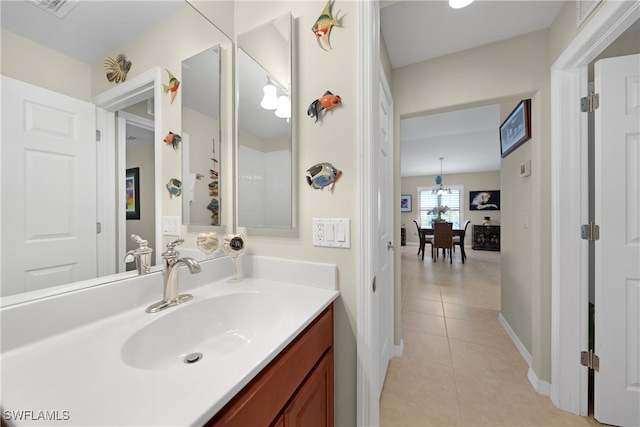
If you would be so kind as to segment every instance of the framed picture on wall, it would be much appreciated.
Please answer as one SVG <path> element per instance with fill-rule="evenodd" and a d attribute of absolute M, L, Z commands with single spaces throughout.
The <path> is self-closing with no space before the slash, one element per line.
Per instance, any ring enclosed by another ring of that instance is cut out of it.
<path fill-rule="evenodd" d="M 484 190 L 482 191 L 470 191 L 469 194 L 470 206 L 470 210 L 500 210 L 500 190 L 492 190 L 490 191 Z"/>
<path fill-rule="evenodd" d="M 125 185 L 126 201 L 125 208 L 126 206 L 126 220 L 139 220 L 140 218 L 139 177 L 139 168 L 135 168 L 126 169 Z"/>
<path fill-rule="evenodd" d="M 401 212 L 411 212 L 412 208 L 412 202 L 411 195 L 401 195 L 401 197 L 400 208 Z"/>
<path fill-rule="evenodd" d="M 525 99 L 520 102 L 500 126 L 500 136 L 501 156 L 503 158 L 530 139 L 531 139 L 531 99 Z"/>

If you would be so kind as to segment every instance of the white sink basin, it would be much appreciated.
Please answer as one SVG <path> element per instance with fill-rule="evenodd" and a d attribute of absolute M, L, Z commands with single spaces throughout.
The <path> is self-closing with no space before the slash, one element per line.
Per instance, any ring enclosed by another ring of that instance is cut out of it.
<path fill-rule="evenodd" d="M 243 292 L 213 297 L 200 301 L 191 301 L 170 309 L 160 318 L 148 324 L 130 337 L 123 346 L 121 356 L 124 362 L 133 367 L 148 370 L 185 369 L 198 361 L 220 358 L 250 344 L 271 329 L 283 316 L 285 303 L 281 297 L 271 294 L 259 292 Z"/>

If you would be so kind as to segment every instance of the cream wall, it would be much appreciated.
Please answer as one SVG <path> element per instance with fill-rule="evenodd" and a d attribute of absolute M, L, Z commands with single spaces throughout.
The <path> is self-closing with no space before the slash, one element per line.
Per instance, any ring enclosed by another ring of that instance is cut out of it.
<path fill-rule="evenodd" d="M 0 74 L 19 80 L 85 101 L 90 101 L 90 66 L 65 55 L 59 53 L 7 30 L 0 28 L 0 43 L 1 49 Z"/>
<path fill-rule="evenodd" d="M 471 235 L 472 225 L 481 225 L 485 216 L 490 216 L 492 225 L 501 225 L 501 210 L 481 211 L 473 211 L 469 210 L 470 201 L 469 196 L 469 191 L 494 190 L 500 190 L 500 171 L 495 171 L 491 172 L 468 173 L 462 174 L 447 174 L 443 177 L 445 186 L 463 185 L 463 221 L 470 220 L 471 223 L 467 231 L 467 235 L 466 246 L 471 246 Z M 408 194 L 412 196 L 412 212 L 401 212 L 401 224 L 405 225 L 407 233 L 407 243 L 412 244 L 418 244 L 419 242 L 416 227 L 412 220 L 418 220 L 418 201 L 417 188 L 435 186 L 435 175 L 428 176 L 406 177 L 401 178 L 401 194 Z"/>
<path fill-rule="evenodd" d="M 335 425 L 340 426 L 356 426 L 356 377 L 357 251 L 359 216 L 357 209 L 357 149 L 356 145 L 357 101 L 357 56 L 358 2 L 349 1 L 334 5 L 333 12 L 337 14 L 342 27 L 333 27 L 330 39 L 333 50 L 323 51 L 317 44 L 311 29 L 327 2 L 323 1 L 284 1 L 278 2 L 236 1 L 234 26 L 237 35 L 290 11 L 294 18 L 294 84 L 292 101 L 294 137 L 294 204 L 297 208 L 297 228 L 289 233 L 280 232 L 268 237 L 248 230 L 247 253 L 337 264 L 340 296 L 335 305 Z M 316 217 L 351 218 L 351 249 L 321 248 L 312 246 L 311 221 Z M 344 172 L 331 192 L 314 190 L 305 182 L 305 170 L 319 162 L 329 162 Z M 332 110 L 316 123 L 305 112 L 310 103 L 324 94 L 327 90 L 342 97 L 343 105 Z"/>
<path fill-rule="evenodd" d="M 550 198 L 549 165 L 550 118 L 549 31 L 540 31 L 393 70 L 392 87 L 395 106 L 395 139 L 398 144 L 400 119 L 415 116 L 496 103 L 501 105 L 501 119 L 505 118 L 522 98 L 532 98 L 533 139 L 502 160 L 500 178 L 501 202 L 502 314 L 532 356 L 532 367 L 539 378 L 549 381 L 551 375 L 550 356 Z M 532 160 L 532 175 L 527 178 L 519 178 L 519 166 L 525 160 Z M 526 228 L 523 220 L 526 212 L 528 219 Z"/>

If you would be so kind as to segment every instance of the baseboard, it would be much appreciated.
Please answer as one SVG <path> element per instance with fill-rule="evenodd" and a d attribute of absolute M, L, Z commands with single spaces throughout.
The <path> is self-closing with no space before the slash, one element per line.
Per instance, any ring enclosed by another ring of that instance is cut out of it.
<path fill-rule="evenodd" d="M 549 382 L 540 380 L 535 373 L 532 368 L 529 368 L 527 375 L 527 378 L 537 393 L 547 396 L 551 396 L 550 395 L 551 386 Z"/>
<path fill-rule="evenodd" d="M 402 357 L 404 348 L 404 343 L 402 339 L 401 338 L 400 344 L 394 346 L 394 352 L 393 356 L 396 357 Z"/>
<path fill-rule="evenodd" d="M 525 361 L 530 368 L 532 364 L 532 358 L 530 354 L 524 345 L 520 340 L 501 313 L 500 313 L 498 317 L 499 322 L 503 327 L 514 344 Z"/>
<path fill-rule="evenodd" d="M 532 363 L 532 357 L 524 345 L 520 340 L 501 313 L 497 316 L 499 321 L 529 367 L 527 378 L 530 383 L 536 392 L 543 395 L 548 396 L 550 395 L 551 386 L 549 382 L 540 380 L 531 367 Z"/>

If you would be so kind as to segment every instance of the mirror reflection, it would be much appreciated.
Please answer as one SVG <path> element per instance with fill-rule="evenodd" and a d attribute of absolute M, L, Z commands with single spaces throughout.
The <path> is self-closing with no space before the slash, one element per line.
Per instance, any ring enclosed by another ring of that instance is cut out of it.
<path fill-rule="evenodd" d="M 223 180 L 230 179 L 222 174 L 222 148 L 220 142 L 220 67 L 219 46 L 215 46 L 182 61 L 182 124 L 183 184 L 183 225 L 204 225 L 221 226 L 221 204 L 225 202 Z"/>
<path fill-rule="evenodd" d="M 142 2 L 69 2 L 73 7 L 60 8 L 64 16 L 28 1 L 1 2 L 2 118 L 2 139 L 13 144 L 1 144 L 2 182 L 12 182 L 12 191 L 2 203 L 1 305 L 19 300 L 4 297 L 33 292 L 22 299 L 100 284 L 131 276 L 124 262 L 126 251 L 136 246 L 129 236 L 134 232 L 149 242 L 156 265 L 165 244 L 173 238 L 163 231 L 164 218 L 177 219 L 177 233 L 185 237 L 185 248 L 196 248 L 196 236 L 181 227 L 182 197 L 170 197 L 165 184 L 173 179 L 182 180 L 182 147 L 175 150 L 163 140 L 168 132 L 181 133 L 181 95 L 172 100 L 161 88 L 168 83 L 168 71 L 182 80 L 181 62 L 215 46 L 232 47 L 232 41 L 184 0 L 150 0 Z M 222 128 L 218 122 L 208 138 L 215 140 L 217 152 L 229 150 L 221 138 Z M 217 217 L 221 225 L 232 215 Z M 26 130 L 16 124 L 25 123 L 32 123 Z M 187 77 L 192 87 L 199 84 Z"/>
<path fill-rule="evenodd" d="M 238 82 L 238 109 L 237 218 L 238 226 L 253 228 L 291 228 L 293 224 L 292 217 L 292 181 L 291 70 L 291 14 L 286 14 L 270 22 L 238 36 L 237 40 Z"/>

